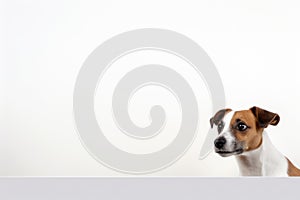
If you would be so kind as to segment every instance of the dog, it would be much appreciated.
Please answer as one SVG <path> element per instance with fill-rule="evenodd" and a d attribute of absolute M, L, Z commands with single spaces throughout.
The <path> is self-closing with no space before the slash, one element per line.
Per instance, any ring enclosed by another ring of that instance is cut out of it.
<path fill-rule="evenodd" d="M 274 147 L 264 129 L 271 125 L 275 126 L 279 123 L 280 119 L 279 115 L 275 113 L 254 106 L 248 110 L 234 111 L 230 109 L 224 109 L 217 112 L 210 120 L 211 128 L 216 128 L 218 135 L 214 142 L 215 152 L 224 157 L 235 155 L 239 168 L 241 176 L 300 176 L 300 170 L 293 165 L 291 161 L 287 158 Z"/>

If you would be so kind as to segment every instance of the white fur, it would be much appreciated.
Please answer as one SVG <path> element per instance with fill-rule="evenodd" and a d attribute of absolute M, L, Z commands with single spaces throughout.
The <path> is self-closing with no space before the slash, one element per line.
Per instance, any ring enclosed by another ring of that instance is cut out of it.
<path fill-rule="evenodd" d="M 218 137 L 224 137 L 226 139 L 226 143 L 224 147 L 227 151 L 232 151 L 233 149 L 233 145 L 232 145 L 235 140 L 235 138 L 231 132 L 230 129 L 230 123 L 232 118 L 234 114 L 234 111 L 230 111 L 230 112 L 226 114 L 222 121 L 224 122 L 224 126 L 223 130 L 219 135 Z"/>
<path fill-rule="evenodd" d="M 264 130 L 263 135 L 263 142 L 259 148 L 236 156 L 240 171 L 241 176 L 281 176 L 285 177 L 288 176 L 288 162 L 286 158 L 274 147 L 269 138 L 266 132 Z M 242 155 L 244 157 L 242 160 Z"/>

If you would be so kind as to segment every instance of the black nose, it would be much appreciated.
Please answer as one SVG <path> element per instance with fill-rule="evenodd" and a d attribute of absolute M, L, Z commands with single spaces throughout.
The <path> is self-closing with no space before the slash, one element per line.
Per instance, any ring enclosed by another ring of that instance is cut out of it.
<path fill-rule="evenodd" d="M 219 137 L 221 138 L 217 138 L 214 142 L 216 148 L 220 149 L 225 145 L 226 141 L 227 140 L 223 137 Z"/>

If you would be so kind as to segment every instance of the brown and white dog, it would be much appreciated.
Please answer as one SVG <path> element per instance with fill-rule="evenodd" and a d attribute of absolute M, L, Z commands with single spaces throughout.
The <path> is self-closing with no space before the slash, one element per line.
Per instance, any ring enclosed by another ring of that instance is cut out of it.
<path fill-rule="evenodd" d="M 224 109 L 217 112 L 210 120 L 211 128 L 216 128 L 218 132 L 218 137 L 214 140 L 215 152 L 224 157 L 236 155 L 237 160 L 241 176 L 300 176 L 300 170 L 295 167 L 291 162 L 274 147 L 264 129 L 268 127 L 268 125 L 277 125 L 280 119 L 279 115 L 257 107 L 253 107 L 248 110 L 234 111 L 230 109 Z"/>

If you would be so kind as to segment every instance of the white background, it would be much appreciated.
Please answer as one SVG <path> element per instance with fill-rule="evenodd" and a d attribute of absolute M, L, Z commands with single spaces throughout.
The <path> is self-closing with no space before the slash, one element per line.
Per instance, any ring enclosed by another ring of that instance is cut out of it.
<path fill-rule="evenodd" d="M 72 112 L 72 93 L 77 74 L 86 57 L 100 44 L 113 36 L 123 32 L 139 28 L 160 28 L 169 29 L 184 34 L 202 46 L 214 62 L 220 73 L 225 89 L 227 105 L 234 109 L 246 109 L 254 105 L 279 113 L 281 117 L 280 125 L 267 129 L 275 146 L 300 167 L 300 133 L 299 129 L 300 97 L 299 87 L 300 63 L 300 5 L 299 1 L 252 0 L 248 1 L 231 0 L 223 1 L 218 0 L 200 1 L 130 1 L 25 1 L 11 1 L 1 2 L 0 87 L 1 91 L 0 134 L 0 175 L 5 176 L 125 176 L 103 166 L 93 159 L 82 146 L 75 130 Z M 198 160 L 200 149 L 208 126 L 207 121 L 212 114 L 209 110 L 201 113 L 202 119 L 198 136 L 185 156 L 172 166 L 149 176 L 236 176 L 238 172 L 234 158 L 222 158 L 214 154 L 203 160 Z"/>

